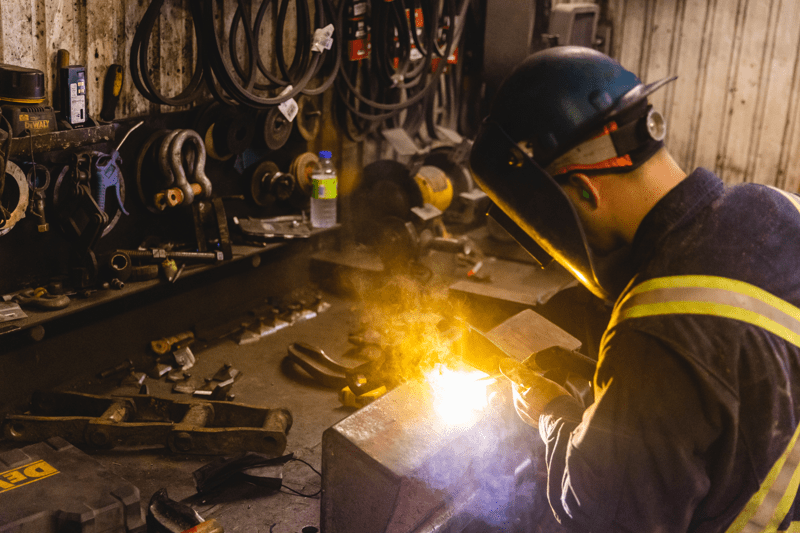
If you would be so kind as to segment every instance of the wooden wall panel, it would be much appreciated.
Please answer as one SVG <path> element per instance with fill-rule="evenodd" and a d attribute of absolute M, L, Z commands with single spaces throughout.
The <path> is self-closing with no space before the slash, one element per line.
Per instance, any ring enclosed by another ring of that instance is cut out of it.
<path fill-rule="evenodd" d="M 122 13 L 122 20 L 120 26 L 125 35 L 124 44 L 125 53 L 122 64 L 125 69 L 125 75 L 123 87 L 117 112 L 118 116 L 139 116 L 151 112 L 151 104 L 137 90 L 131 79 L 129 65 L 130 58 L 129 53 L 136 29 L 147 8 L 148 2 L 123 2 L 124 9 Z"/>
<path fill-rule="evenodd" d="M 646 82 L 668 75 L 679 75 L 677 81 L 653 96 L 653 102 L 662 109 L 669 123 L 668 146 L 683 168 L 689 171 L 701 165 L 716 172 L 726 183 L 753 182 L 775 185 L 796 192 L 800 187 L 800 73 L 800 3 L 790 0 L 609 0 L 609 17 L 614 23 L 612 55 Z"/>
<path fill-rule="evenodd" d="M 773 173 L 771 169 L 777 160 L 777 170 L 774 174 L 774 185 L 796 191 L 800 182 L 800 167 L 797 148 L 800 141 L 797 136 L 798 118 L 798 95 L 800 95 L 800 60 L 800 26 L 797 22 L 800 18 L 800 3 L 792 0 L 776 2 L 778 15 L 772 35 L 770 52 L 767 62 L 769 66 L 769 83 L 764 93 L 764 110 L 759 130 L 760 138 L 753 162 L 754 181 L 761 183 L 772 183 Z"/>
<path fill-rule="evenodd" d="M 111 63 L 123 64 L 126 73 L 124 86 L 117 112 L 118 117 L 135 116 L 159 111 L 171 111 L 176 109 L 153 105 L 138 93 L 130 78 L 128 66 L 130 46 L 136 29 L 149 4 L 149 1 L 103 0 L 0 0 L 0 62 L 40 69 L 45 73 L 48 94 L 52 95 L 55 85 L 55 58 L 59 48 L 70 51 L 70 63 L 83 65 L 87 67 L 90 114 L 96 117 L 102 105 L 102 89 L 107 69 Z M 169 96 L 176 94 L 191 77 L 196 49 L 193 31 L 187 10 L 189 0 L 168 0 L 151 41 L 152 76 Z"/>

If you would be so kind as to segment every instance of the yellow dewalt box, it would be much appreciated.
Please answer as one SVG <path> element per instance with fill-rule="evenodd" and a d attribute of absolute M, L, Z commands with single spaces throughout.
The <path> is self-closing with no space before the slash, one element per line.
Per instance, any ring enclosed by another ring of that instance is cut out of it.
<path fill-rule="evenodd" d="M 146 533 L 145 515 L 138 488 L 104 468 L 101 464 L 60 437 L 0 454 L 0 532 L 29 533 L 51 532 Z"/>

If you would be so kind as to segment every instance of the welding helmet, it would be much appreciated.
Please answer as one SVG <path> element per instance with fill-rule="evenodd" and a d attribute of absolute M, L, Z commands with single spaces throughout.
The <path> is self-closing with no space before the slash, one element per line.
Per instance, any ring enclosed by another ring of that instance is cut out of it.
<path fill-rule="evenodd" d="M 590 174 L 632 171 L 663 147 L 665 124 L 663 118 L 647 104 L 647 96 L 675 78 L 668 78 L 646 85 L 610 57 L 587 47 L 563 46 L 536 52 L 522 62 L 502 84 L 473 144 L 470 157 L 470 166 L 476 181 L 494 203 L 488 214 L 510 232 L 544 267 L 554 258 L 597 296 L 612 301 L 630 278 L 609 271 L 591 250 L 577 212 L 561 186 L 572 171 Z"/>

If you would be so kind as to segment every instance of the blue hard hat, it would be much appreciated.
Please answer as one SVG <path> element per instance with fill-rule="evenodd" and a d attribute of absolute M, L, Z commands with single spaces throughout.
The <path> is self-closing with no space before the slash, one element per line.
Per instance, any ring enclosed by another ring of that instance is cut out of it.
<path fill-rule="evenodd" d="M 664 130 L 654 126 L 647 103 L 647 96 L 675 78 L 666 78 L 650 84 L 643 84 L 639 78 L 608 56 L 591 48 L 572 46 L 560 46 L 537 52 L 522 62 L 502 84 L 473 144 L 469 163 L 476 181 L 494 202 L 495 219 L 511 232 L 527 238 L 519 241 L 543 265 L 555 258 L 597 296 L 611 300 L 619 289 L 617 280 L 604 279 L 596 257 L 588 244 L 584 230 L 574 206 L 552 174 L 559 160 L 579 145 L 597 136 L 611 122 L 617 120 L 624 126 L 611 134 L 616 155 L 635 153 L 638 147 L 647 147 L 639 161 L 649 158 L 660 145 Z"/>
<path fill-rule="evenodd" d="M 590 48 L 577 46 L 560 46 L 538 52 L 525 59 L 503 83 L 493 102 L 489 118 L 499 124 L 514 142 L 522 140 L 531 141 L 537 163 L 545 167 L 555 158 L 593 135 L 607 122 L 645 99 L 650 94 L 675 78 L 666 78 L 647 85 L 643 84 L 638 77 L 609 56 Z"/>

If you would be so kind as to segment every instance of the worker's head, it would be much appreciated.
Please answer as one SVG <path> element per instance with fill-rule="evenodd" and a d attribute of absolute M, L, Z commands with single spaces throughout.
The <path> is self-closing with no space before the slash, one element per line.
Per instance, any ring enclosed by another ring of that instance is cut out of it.
<path fill-rule="evenodd" d="M 662 117 L 648 105 L 647 96 L 674 78 L 669 78 L 647 85 L 613 59 L 590 48 L 567 46 L 548 49 L 529 56 L 503 83 L 473 145 L 470 161 L 476 180 L 497 206 L 495 218 L 504 225 L 515 224 L 536 242 L 531 253 L 543 263 L 555 258 L 596 295 L 607 299 L 621 288 L 601 270 L 599 257 L 615 250 L 616 243 L 595 241 L 593 250 L 574 202 L 584 199 L 590 202 L 597 191 L 581 186 L 591 183 L 590 177 L 623 174 L 636 170 L 663 148 L 665 125 Z M 571 201 L 564 187 L 579 192 Z"/>

